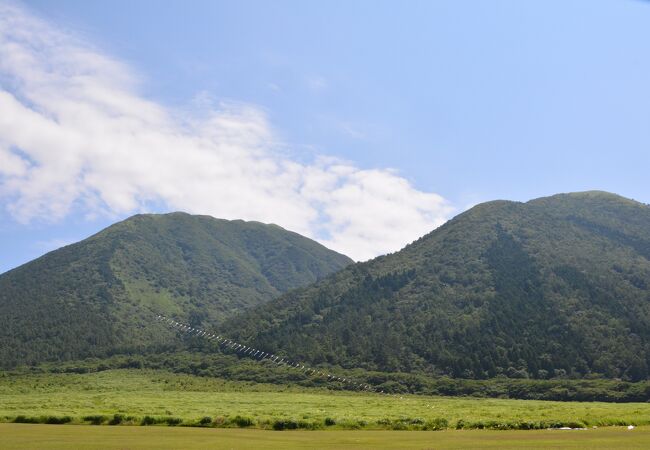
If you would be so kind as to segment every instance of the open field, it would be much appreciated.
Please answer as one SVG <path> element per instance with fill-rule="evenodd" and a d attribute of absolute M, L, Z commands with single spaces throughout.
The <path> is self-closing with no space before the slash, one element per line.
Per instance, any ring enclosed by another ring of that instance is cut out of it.
<path fill-rule="evenodd" d="M 438 449 L 461 448 L 566 448 L 641 449 L 650 446 L 650 426 L 632 430 L 616 427 L 582 431 L 544 430 L 520 431 L 458 430 L 437 432 L 361 431 L 309 431 L 277 432 L 262 430 L 183 428 L 163 427 L 96 427 L 68 425 L 64 426 L 17 424 L 0 424 L 0 435 L 2 439 L 2 448 L 7 450 L 28 448 L 51 449 L 66 449 L 70 448 L 101 449 L 127 448 L 132 449 L 169 449 L 173 448 L 196 449 L 245 449 L 249 448 L 280 449 L 360 449 L 365 448 L 380 449 L 384 448 L 419 449 L 434 448 Z"/>
<path fill-rule="evenodd" d="M 650 403 L 559 402 L 501 399 L 410 396 L 403 399 L 378 395 L 240 382 L 146 370 L 110 370 L 86 374 L 0 374 L 0 421 L 90 423 L 148 425 L 160 424 L 215 427 L 242 427 L 278 429 L 394 429 L 489 428 L 501 429 L 542 428 L 565 426 L 584 427 L 633 424 L 638 426 L 650 424 Z"/>

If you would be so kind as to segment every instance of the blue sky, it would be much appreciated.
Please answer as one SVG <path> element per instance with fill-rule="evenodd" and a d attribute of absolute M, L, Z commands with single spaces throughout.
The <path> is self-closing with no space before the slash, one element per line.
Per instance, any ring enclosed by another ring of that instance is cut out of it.
<path fill-rule="evenodd" d="M 5 25 L 26 17 L 63 39 L 66 52 L 85 47 L 120 66 L 109 69 L 136 79 L 114 85 L 102 78 L 97 83 L 148 103 L 164 110 L 166 127 L 173 116 L 173 135 L 184 132 L 186 144 L 196 134 L 205 137 L 207 125 L 217 115 L 219 131 L 211 155 L 228 146 L 238 146 L 235 158 L 246 167 L 262 151 L 261 159 L 283 167 L 268 178 L 290 180 L 283 184 L 265 183 L 263 191 L 250 191 L 250 198 L 270 197 L 262 204 L 244 197 L 250 207 L 223 205 L 237 196 L 238 190 L 226 195 L 222 186 L 205 182 L 196 186 L 207 198 L 196 198 L 179 188 L 159 196 L 155 186 L 169 187 L 171 177 L 142 184 L 127 178 L 156 153 L 149 153 L 117 170 L 105 155 L 125 140 L 112 144 L 101 155 L 69 157 L 80 168 L 56 183 L 36 189 L 38 170 L 29 177 L 25 168 L 0 175 L 2 255 L 0 273 L 66 242 L 77 240 L 137 211 L 185 210 L 225 217 L 277 222 L 361 260 L 397 249 L 470 205 L 492 199 L 526 200 L 559 192 L 602 189 L 650 203 L 646 172 L 650 164 L 650 57 L 650 4 L 638 1 L 439 1 L 405 2 L 351 1 L 320 2 L 130 1 L 92 2 L 59 0 L 18 2 Z M 22 106 L 53 118 L 63 127 L 67 123 L 75 136 L 95 136 L 60 118 L 66 114 L 35 97 L 59 89 L 61 81 L 45 84 L 23 83 L 25 75 L 14 68 L 12 74 L 0 73 L 0 86 Z M 18 136 L 1 136 L 12 154 L 29 162 L 29 170 L 49 163 L 33 142 L 22 144 Z M 88 61 L 62 61 L 53 47 L 46 49 L 49 72 L 96 74 Z M 268 172 L 261 169 L 248 177 L 234 178 L 245 188 Z M 277 216 L 272 211 L 303 203 L 295 213 Z M 67 155 L 66 137 L 51 151 Z M 68 192 L 67 186 L 82 178 L 91 180 Z M 315 163 L 324 158 L 339 158 L 344 169 L 335 163 Z M 229 178 L 243 166 L 226 164 Z M 186 127 L 187 117 L 202 121 L 200 126 Z M 113 185 L 130 185 L 124 192 L 112 192 Z M 39 38 L 6 34 L 5 40 Z M 206 155 L 196 153 L 197 168 Z M 332 179 L 330 186 L 313 180 Z M 29 114 L 21 124 L 30 129 Z M 66 192 L 60 199 L 51 192 Z M 375 234 L 365 230 L 376 225 Z"/>

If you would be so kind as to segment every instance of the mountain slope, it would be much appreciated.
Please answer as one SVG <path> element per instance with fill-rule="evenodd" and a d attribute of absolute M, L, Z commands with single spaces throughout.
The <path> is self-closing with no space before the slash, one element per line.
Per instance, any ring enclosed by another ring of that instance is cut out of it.
<path fill-rule="evenodd" d="M 164 346 L 171 336 L 164 328 L 146 326 L 150 312 L 176 315 L 196 323 L 205 320 L 217 323 L 236 311 L 264 303 L 292 288 L 305 285 L 338 270 L 352 262 L 349 258 L 332 251 L 313 241 L 277 226 L 252 222 L 220 220 L 205 216 L 172 213 L 164 215 L 138 215 L 116 224 L 81 242 L 62 248 L 0 276 L 0 364 L 4 366 L 48 360 L 76 358 L 125 351 L 138 351 L 148 346 Z"/>
<path fill-rule="evenodd" d="M 618 377 L 634 380 L 647 378 L 650 361 L 650 207 L 603 191 L 559 195 L 523 203 L 498 201 L 477 205 L 399 252 L 349 267 L 309 287 L 292 292 L 236 319 L 226 331 L 273 353 L 284 352 L 296 359 L 387 371 L 417 371 L 471 378 L 482 378 L 504 375 L 511 377 L 595 376 Z"/>

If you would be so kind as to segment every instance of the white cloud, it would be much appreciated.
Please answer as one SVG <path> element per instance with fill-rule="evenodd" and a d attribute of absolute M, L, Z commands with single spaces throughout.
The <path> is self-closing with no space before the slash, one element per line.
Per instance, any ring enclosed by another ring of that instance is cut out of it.
<path fill-rule="evenodd" d="M 214 103 L 206 94 L 199 95 L 187 110 L 173 110 L 139 95 L 138 80 L 127 66 L 19 7 L 0 3 L 0 199 L 16 221 L 61 220 L 77 209 L 90 216 L 105 214 L 117 216 L 146 210 L 152 205 L 231 219 L 239 218 L 277 224 L 313 238 L 360 261 L 399 248 L 442 223 L 452 210 L 444 199 L 435 194 L 419 191 L 392 170 L 364 170 L 350 163 L 322 156 L 308 164 L 295 162 L 284 154 L 264 111 L 251 105 Z"/>

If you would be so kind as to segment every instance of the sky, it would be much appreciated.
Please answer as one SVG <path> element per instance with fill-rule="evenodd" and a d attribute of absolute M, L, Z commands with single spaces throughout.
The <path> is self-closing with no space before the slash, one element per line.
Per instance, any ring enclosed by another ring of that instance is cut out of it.
<path fill-rule="evenodd" d="M 647 175 L 650 159 L 650 3 L 630 0 L 492 1 L 236 1 L 6 1 L 0 0 L 0 274 L 56 248 L 82 239 L 135 213 L 178 211 L 279 224 L 360 261 L 397 250 L 478 202 L 499 199 L 523 201 L 556 193 L 600 189 L 650 203 Z"/>

